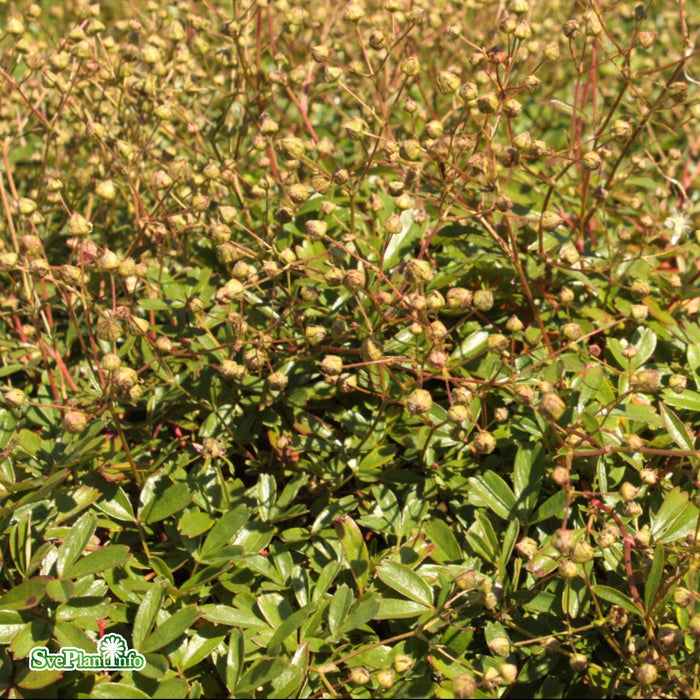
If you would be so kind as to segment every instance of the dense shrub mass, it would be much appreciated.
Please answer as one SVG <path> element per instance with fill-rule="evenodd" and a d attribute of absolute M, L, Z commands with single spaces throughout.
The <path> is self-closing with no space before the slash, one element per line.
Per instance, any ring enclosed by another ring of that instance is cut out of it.
<path fill-rule="evenodd" d="M 699 200 L 698 3 L 432 0 L 181 2 L 20 2 L 0 6 L 0 207 L 0 494 L 0 685 L 9 697 L 697 697 L 700 691 L 697 486 L 700 364 L 698 204 Z M 118 673 L 28 669 L 32 647 L 95 649 L 104 632 L 120 634 L 147 658 L 144 670 Z"/>

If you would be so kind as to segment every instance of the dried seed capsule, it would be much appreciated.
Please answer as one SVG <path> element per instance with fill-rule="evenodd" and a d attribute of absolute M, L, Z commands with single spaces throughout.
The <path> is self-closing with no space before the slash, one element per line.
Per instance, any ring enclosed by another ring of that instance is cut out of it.
<path fill-rule="evenodd" d="M 566 409 L 566 405 L 562 399 L 554 392 L 548 392 L 543 395 L 539 405 L 539 411 L 544 417 L 555 421 L 559 420 L 563 415 Z"/>
<path fill-rule="evenodd" d="M 430 282 L 434 275 L 434 270 L 426 260 L 412 259 L 406 265 L 404 273 L 407 280 L 414 284 L 420 284 Z"/>
<path fill-rule="evenodd" d="M 341 374 L 343 369 L 343 361 L 341 357 L 334 355 L 326 355 L 321 362 L 321 369 L 323 373 L 329 376 L 337 376 Z"/>
<path fill-rule="evenodd" d="M 429 392 L 423 389 L 416 389 L 409 395 L 406 401 L 406 408 L 409 414 L 413 415 L 417 415 L 425 413 L 430 410 L 433 404 L 432 398 Z"/>
<path fill-rule="evenodd" d="M 468 674 L 462 674 L 453 679 L 451 686 L 451 691 L 455 698 L 472 698 L 477 690 L 477 683 L 474 677 Z"/>
<path fill-rule="evenodd" d="M 644 392 L 650 392 L 657 391 L 660 387 L 659 378 L 659 374 L 657 370 L 639 370 L 632 376 L 632 385 L 636 390 Z"/>
<path fill-rule="evenodd" d="M 363 289 L 366 283 L 366 277 L 363 270 L 356 269 L 352 270 L 348 270 L 343 277 L 343 285 L 350 291 L 354 292 Z"/>
<path fill-rule="evenodd" d="M 407 671 L 412 668 L 413 664 L 413 660 L 408 656 L 404 654 L 397 654 L 393 661 L 392 665 L 394 669 L 397 673 L 401 674 Z"/>
<path fill-rule="evenodd" d="M 489 311 L 493 307 L 494 301 L 494 297 L 492 292 L 487 290 L 477 290 L 473 295 L 473 304 L 476 309 L 483 312 Z"/>
<path fill-rule="evenodd" d="M 63 427 L 69 434 L 77 434 L 83 432 L 87 426 L 87 416 L 81 411 L 71 410 L 65 413 L 62 423 Z"/>
<path fill-rule="evenodd" d="M 472 444 L 477 454 L 487 455 L 491 453 L 496 449 L 497 443 L 493 435 L 487 431 L 480 431 L 474 438 Z"/>

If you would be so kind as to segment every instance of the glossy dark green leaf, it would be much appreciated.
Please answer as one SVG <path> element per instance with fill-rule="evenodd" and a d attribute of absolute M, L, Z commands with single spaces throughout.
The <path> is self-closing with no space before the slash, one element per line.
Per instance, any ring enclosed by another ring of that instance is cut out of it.
<path fill-rule="evenodd" d="M 85 514 L 71 527 L 67 534 L 63 543 L 59 548 L 56 563 L 56 571 L 61 578 L 64 574 L 83 553 L 90 539 L 94 533 L 97 525 L 97 518 L 93 515 L 89 514 Z"/>
<path fill-rule="evenodd" d="M 25 610 L 33 608 L 40 604 L 44 597 L 49 578 L 45 577 L 37 577 L 19 584 L 0 597 L 0 610 L 15 610 L 13 611 Z"/>
<path fill-rule="evenodd" d="M 385 560 L 377 568 L 376 573 L 379 578 L 385 585 L 409 599 L 419 604 L 429 607 L 433 605 L 433 593 L 429 585 L 416 573 L 409 568 L 391 561 Z"/>
<path fill-rule="evenodd" d="M 148 636 L 146 637 L 138 649 L 141 653 L 145 654 L 157 651 L 182 635 L 201 614 L 199 609 L 194 606 L 190 606 L 177 611 L 169 617 Z"/>
<path fill-rule="evenodd" d="M 74 563 L 64 574 L 66 578 L 72 578 L 76 579 L 89 574 L 97 573 L 122 564 L 130 558 L 131 554 L 127 545 L 109 545 L 91 553 Z"/>
<path fill-rule="evenodd" d="M 368 551 L 361 532 L 355 521 L 349 516 L 342 516 L 334 522 L 335 530 L 346 558 L 349 564 L 359 592 L 363 593 L 368 583 L 370 572 L 370 565 Z"/>

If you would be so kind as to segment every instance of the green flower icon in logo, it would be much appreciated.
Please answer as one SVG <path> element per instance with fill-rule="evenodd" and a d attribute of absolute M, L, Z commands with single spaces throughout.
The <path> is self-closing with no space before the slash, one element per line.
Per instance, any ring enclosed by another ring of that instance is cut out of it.
<path fill-rule="evenodd" d="M 112 666 L 116 665 L 116 658 L 125 656 L 128 649 L 127 643 L 121 635 L 117 634 L 106 634 L 98 643 L 98 653 L 104 658 L 106 666 Z"/>

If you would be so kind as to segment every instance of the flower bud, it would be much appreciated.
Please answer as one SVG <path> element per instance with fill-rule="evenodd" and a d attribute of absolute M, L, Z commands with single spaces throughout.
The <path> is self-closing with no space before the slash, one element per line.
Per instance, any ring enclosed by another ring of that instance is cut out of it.
<path fill-rule="evenodd" d="M 493 307 L 494 301 L 494 297 L 492 292 L 487 290 L 477 290 L 473 295 L 473 304 L 476 309 L 482 312 L 488 311 Z"/>
<path fill-rule="evenodd" d="M 649 686 L 655 683 L 658 677 L 658 673 L 656 667 L 650 663 L 643 663 L 634 671 L 634 677 L 641 686 Z"/>
<path fill-rule="evenodd" d="M 356 667 L 351 670 L 349 676 L 349 680 L 353 685 L 360 686 L 368 684 L 371 680 L 370 673 L 363 667 Z"/>
<path fill-rule="evenodd" d="M 644 321 L 647 317 L 649 312 L 649 307 L 644 304 L 635 304 L 631 306 L 630 312 L 632 317 L 636 322 L 640 323 Z"/>
<path fill-rule="evenodd" d="M 505 335 L 496 333 L 488 335 L 487 344 L 488 350 L 496 354 L 503 355 L 511 343 Z"/>
<path fill-rule="evenodd" d="M 623 501 L 632 501 L 636 496 L 639 491 L 640 490 L 628 481 L 622 483 L 619 489 L 619 493 Z"/>
<path fill-rule="evenodd" d="M 401 64 L 400 68 L 403 74 L 409 77 L 417 75 L 420 69 L 420 63 L 417 56 L 415 54 L 405 59 Z"/>
<path fill-rule="evenodd" d="M 321 369 L 323 373 L 329 376 L 337 376 L 341 374 L 343 369 L 343 362 L 341 357 L 334 355 L 326 355 L 321 362 Z"/>
<path fill-rule="evenodd" d="M 559 420 L 563 415 L 566 409 L 566 405 L 562 399 L 554 392 L 547 392 L 542 397 L 539 406 L 540 413 L 546 418 L 555 421 Z"/>
<path fill-rule="evenodd" d="M 413 660 L 408 656 L 404 654 L 397 654 L 394 659 L 392 664 L 393 668 L 397 673 L 402 674 L 412 668 L 413 664 Z"/>
<path fill-rule="evenodd" d="M 448 71 L 440 71 L 438 78 L 437 85 L 439 92 L 446 95 L 449 94 L 453 94 L 457 92 L 460 86 L 460 80 L 458 76 Z"/>
<path fill-rule="evenodd" d="M 311 325 L 306 327 L 304 332 L 305 338 L 309 344 L 313 346 L 318 345 L 324 341 L 327 335 L 326 329 L 320 325 Z"/>
<path fill-rule="evenodd" d="M 492 93 L 487 93 L 477 98 L 477 109 L 483 114 L 492 114 L 497 111 L 499 103 L 498 97 Z"/>
<path fill-rule="evenodd" d="M 560 49 L 558 44 L 553 42 L 549 44 L 543 49 L 543 53 L 546 58 L 551 61 L 558 61 L 560 57 Z"/>
<path fill-rule="evenodd" d="M 448 290 L 446 299 L 449 307 L 453 309 L 465 309 L 469 307 L 473 299 L 473 295 L 470 290 L 460 287 L 455 287 Z"/>
<path fill-rule="evenodd" d="M 651 392 L 659 390 L 659 374 L 657 370 L 639 370 L 632 376 L 632 386 L 637 390 L 643 392 Z"/>
<path fill-rule="evenodd" d="M 534 557 L 538 550 L 537 542 L 533 538 L 527 537 L 523 537 L 515 546 L 515 547 L 521 557 L 529 560 Z"/>
<path fill-rule="evenodd" d="M 368 337 L 363 340 L 361 347 L 361 357 L 366 362 L 376 361 L 382 358 L 383 352 L 381 347 L 376 340 L 370 337 Z"/>
<path fill-rule="evenodd" d="M 429 411 L 433 404 L 432 398 L 429 392 L 423 389 L 414 389 L 408 397 L 406 401 L 406 409 L 410 415 L 418 415 L 423 414 Z"/>
<path fill-rule="evenodd" d="M 586 656 L 579 653 L 574 653 L 570 658 L 569 663 L 572 670 L 576 672 L 581 672 L 585 671 L 588 667 L 588 660 Z"/>
<path fill-rule="evenodd" d="M 552 537 L 552 546 L 564 556 L 568 556 L 574 546 L 573 535 L 572 531 L 565 528 L 561 528 L 556 531 Z"/>
<path fill-rule="evenodd" d="M 576 341 L 581 337 L 582 333 L 581 329 L 579 324 L 575 323 L 568 323 L 563 326 L 562 331 L 563 335 L 570 341 Z"/>
<path fill-rule="evenodd" d="M 354 292 L 363 289 L 366 283 L 366 277 L 364 271 L 359 269 L 353 269 L 346 272 L 343 278 L 343 286 L 350 291 Z"/>
<path fill-rule="evenodd" d="M 268 376 L 266 380 L 267 386 L 273 391 L 283 391 L 286 387 L 288 383 L 288 377 L 281 372 L 275 371 Z"/>
<path fill-rule="evenodd" d="M 487 455 L 491 453 L 496 449 L 497 443 L 493 435 L 487 431 L 480 431 L 474 438 L 472 444 L 477 454 L 483 455 Z"/>
<path fill-rule="evenodd" d="M 496 656 L 505 657 L 510 653 L 511 647 L 510 639 L 504 635 L 497 635 L 488 643 L 488 647 L 491 653 Z"/>
<path fill-rule="evenodd" d="M 594 557 L 594 549 L 590 544 L 584 541 L 580 541 L 575 544 L 572 556 L 572 561 L 576 563 L 585 563 L 592 560 Z"/>
<path fill-rule="evenodd" d="M 313 220 L 307 220 L 304 225 L 305 231 L 311 240 L 317 240 L 326 235 L 327 229 L 328 227 L 325 221 L 311 219 Z"/>
<path fill-rule="evenodd" d="M 407 280 L 414 284 L 418 284 L 430 282 L 434 275 L 434 271 L 429 263 L 426 260 L 412 259 L 406 265 L 404 274 Z"/>
<path fill-rule="evenodd" d="M 451 686 L 451 691 L 454 697 L 460 699 L 473 697 L 477 688 L 477 683 L 474 677 L 468 674 L 462 674 L 453 679 Z"/>
<path fill-rule="evenodd" d="M 637 35 L 637 41 L 643 48 L 648 49 L 653 45 L 655 41 L 657 36 L 656 32 L 650 31 L 640 31 Z"/>
<path fill-rule="evenodd" d="M 25 400 L 26 396 L 23 390 L 16 388 L 14 388 L 9 390 L 4 393 L 4 398 L 7 404 L 12 408 L 17 408 L 21 407 Z"/>
<path fill-rule="evenodd" d="M 449 421 L 453 423 L 460 424 L 464 422 L 469 416 L 469 412 L 465 405 L 455 404 L 448 409 L 447 416 Z"/>
<path fill-rule="evenodd" d="M 649 283 L 645 280 L 639 279 L 634 279 L 631 285 L 631 292 L 634 297 L 640 299 L 650 294 L 651 290 Z"/>
<path fill-rule="evenodd" d="M 75 410 L 71 410 L 66 412 L 62 422 L 63 427 L 69 434 L 78 434 L 84 431 L 87 426 L 87 416 L 81 411 Z"/>
<path fill-rule="evenodd" d="M 612 130 L 614 140 L 620 143 L 624 143 L 630 139 L 633 133 L 633 127 L 628 121 L 617 119 L 613 124 Z"/>
<path fill-rule="evenodd" d="M 669 386 L 675 394 L 679 394 L 683 392 L 686 388 L 687 384 L 687 378 L 683 375 L 677 374 L 673 374 L 669 379 Z"/>
<path fill-rule="evenodd" d="M 563 223 L 563 219 L 557 213 L 550 211 L 543 211 L 541 217 L 540 221 L 543 230 L 550 232 L 555 230 Z"/>

